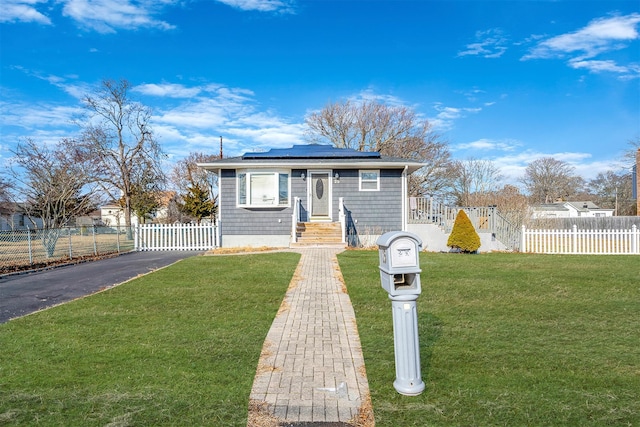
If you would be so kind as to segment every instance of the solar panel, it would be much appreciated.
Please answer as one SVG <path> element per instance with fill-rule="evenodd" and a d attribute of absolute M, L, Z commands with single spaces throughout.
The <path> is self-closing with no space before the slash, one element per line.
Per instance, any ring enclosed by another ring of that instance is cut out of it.
<path fill-rule="evenodd" d="M 266 152 L 250 152 L 246 153 L 241 157 L 244 159 L 306 159 L 329 158 L 334 159 L 361 158 L 381 158 L 380 152 L 364 152 L 346 148 L 337 148 L 330 145 L 314 144 L 296 145 L 290 148 L 280 149 L 272 149 Z"/>

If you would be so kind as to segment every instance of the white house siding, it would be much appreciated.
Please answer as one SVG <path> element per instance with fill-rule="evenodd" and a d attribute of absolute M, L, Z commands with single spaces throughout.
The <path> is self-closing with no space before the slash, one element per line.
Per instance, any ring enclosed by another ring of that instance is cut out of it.
<path fill-rule="evenodd" d="M 125 220 L 124 210 L 120 206 L 114 205 L 107 205 L 102 207 L 101 208 L 101 220 L 104 225 L 110 227 L 123 227 L 126 225 Z M 138 223 L 137 217 L 133 214 L 131 216 L 131 225 L 135 227 Z"/>
<path fill-rule="evenodd" d="M 564 202 L 560 203 L 548 204 L 533 207 L 532 217 L 535 219 L 546 218 L 564 218 L 587 217 L 604 217 L 613 216 L 614 209 L 604 209 L 600 208 L 591 202 Z"/>

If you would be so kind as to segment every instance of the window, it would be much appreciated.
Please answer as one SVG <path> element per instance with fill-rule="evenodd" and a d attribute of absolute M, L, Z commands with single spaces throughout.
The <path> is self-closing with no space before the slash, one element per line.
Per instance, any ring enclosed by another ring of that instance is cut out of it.
<path fill-rule="evenodd" d="M 379 170 L 361 170 L 359 173 L 359 185 L 360 191 L 379 191 L 380 187 L 380 174 Z"/>
<path fill-rule="evenodd" d="M 242 171 L 237 174 L 237 202 L 239 206 L 254 207 L 262 207 L 289 206 L 289 172 L 267 171 L 255 170 L 257 171 Z"/>

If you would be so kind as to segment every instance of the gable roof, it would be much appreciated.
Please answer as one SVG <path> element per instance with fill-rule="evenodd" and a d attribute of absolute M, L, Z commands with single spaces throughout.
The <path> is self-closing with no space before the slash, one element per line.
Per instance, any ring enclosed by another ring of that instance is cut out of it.
<path fill-rule="evenodd" d="M 407 167 L 408 172 L 411 173 L 423 166 L 424 163 L 409 159 L 384 156 L 377 152 L 362 152 L 351 149 L 339 148 L 328 145 L 310 144 L 308 145 L 297 145 L 284 149 L 272 149 L 266 152 L 249 152 L 241 156 L 217 160 L 207 163 L 198 163 L 198 166 L 207 170 L 216 171 L 221 169 L 258 168 L 287 168 L 296 169 L 319 168 L 331 168 L 344 169 L 348 168 L 365 169 L 401 169 Z"/>

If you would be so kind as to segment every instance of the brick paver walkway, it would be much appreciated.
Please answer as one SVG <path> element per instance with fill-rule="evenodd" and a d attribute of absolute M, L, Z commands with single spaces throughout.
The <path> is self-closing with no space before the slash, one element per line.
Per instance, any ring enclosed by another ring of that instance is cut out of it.
<path fill-rule="evenodd" d="M 294 277 L 280 309 L 266 338 L 252 390 L 248 426 L 373 426 L 373 420 L 364 363 L 353 310 L 338 267 L 336 256 L 342 249 L 324 248 L 300 249 L 302 256 Z"/>

